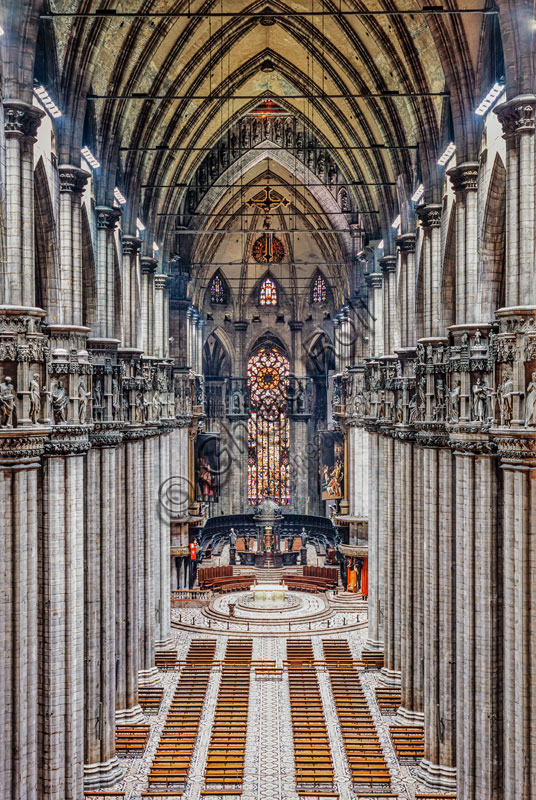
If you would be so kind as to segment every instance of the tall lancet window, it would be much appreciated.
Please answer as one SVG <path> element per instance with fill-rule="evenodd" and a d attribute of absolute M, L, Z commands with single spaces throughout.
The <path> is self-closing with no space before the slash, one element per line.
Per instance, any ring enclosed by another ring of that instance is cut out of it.
<path fill-rule="evenodd" d="M 270 277 L 266 277 L 261 284 L 259 299 L 260 305 L 277 305 L 277 289 L 274 281 Z"/>
<path fill-rule="evenodd" d="M 312 298 L 312 302 L 316 304 L 320 303 L 324 303 L 326 299 L 327 290 L 325 281 L 322 275 L 318 274 L 313 285 Z"/>
<path fill-rule="evenodd" d="M 213 278 L 210 287 L 210 300 L 211 304 L 225 304 L 225 289 L 222 278 L 217 273 Z"/>
<path fill-rule="evenodd" d="M 289 361 L 274 347 L 266 347 L 259 350 L 248 362 L 248 386 L 250 394 L 250 415 L 248 425 L 248 502 L 257 505 L 263 498 L 270 498 L 280 505 L 290 504 L 289 451 L 289 422 L 287 414 L 287 392 L 289 380 Z"/>

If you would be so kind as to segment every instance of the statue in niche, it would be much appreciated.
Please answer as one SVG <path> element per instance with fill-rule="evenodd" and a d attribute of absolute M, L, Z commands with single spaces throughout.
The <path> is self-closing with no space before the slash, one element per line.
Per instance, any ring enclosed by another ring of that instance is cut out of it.
<path fill-rule="evenodd" d="M 457 423 L 460 417 L 461 384 L 461 380 L 458 378 L 455 383 L 454 387 L 449 391 L 448 398 L 448 422 Z"/>
<path fill-rule="evenodd" d="M 249 135 L 248 126 L 246 121 L 244 121 L 241 127 L 241 145 L 243 149 L 247 149 L 249 145 Z"/>
<path fill-rule="evenodd" d="M 309 147 L 307 157 L 307 165 L 309 169 L 309 170 L 314 171 L 315 163 L 315 152 L 313 148 L 314 147 Z"/>
<path fill-rule="evenodd" d="M 328 175 L 329 184 L 332 186 L 336 184 L 338 171 L 337 166 L 335 162 L 331 161 L 329 166 Z"/>
<path fill-rule="evenodd" d="M 118 419 L 120 415 L 120 389 L 118 380 L 114 377 L 112 381 L 112 415 L 113 419 Z"/>
<path fill-rule="evenodd" d="M 297 154 L 300 159 L 303 157 L 304 144 L 304 140 L 302 131 L 299 131 L 296 136 L 296 150 Z"/>
<path fill-rule="evenodd" d="M 488 416 L 487 412 L 489 388 L 484 383 L 480 376 L 472 388 L 472 394 L 473 398 L 472 407 L 473 415 L 474 419 L 480 422 L 485 422 Z"/>
<path fill-rule="evenodd" d="M 296 413 L 301 414 L 299 413 L 304 413 L 305 407 L 305 397 L 304 388 L 302 382 L 298 380 L 297 384 L 296 395 Z"/>
<path fill-rule="evenodd" d="M 365 390 L 363 394 L 364 404 L 364 408 L 365 416 L 370 416 L 372 411 L 371 400 L 371 394 L 370 390 Z"/>
<path fill-rule="evenodd" d="M 209 167 L 210 178 L 213 183 L 217 177 L 218 173 L 218 166 L 217 157 L 214 150 L 210 152 Z"/>
<path fill-rule="evenodd" d="M 229 539 L 231 548 L 235 548 L 236 547 L 237 535 L 233 526 L 232 528 L 231 526 Z"/>
<path fill-rule="evenodd" d="M 135 422 L 141 424 L 143 421 L 143 412 L 144 404 L 142 392 L 138 392 L 135 399 Z"/>
<path fill-rule="evenodd" d="M 56 379 L 52 385 L 51 396 L 53 415 L 55 424 L 65 424 L 67 420 L 67 413 L 68 399 L 64 383 L 62 379 Z"/>
<path fill-rule="evenodd" d="M 383 419 L 385 416 L 385 394 L 384 390 L 380 390 L 378 394 L 378 418 Z"/>
<path fill-rule="evenodd" d="M 525 426 L 536 426 L 536 371 L 533 371 L 531 375 L 531 379 L 527 387 L 526 392 L 525 415 Z"/>
<path fill-rule="evenodd" d="M 437 421 L 443 421 L 444 417 L 445 405 L 445 389 L 443 381 L 439 378 L 436 385 L 436 402 L 434 408 L 434 419 Z"/>
<path fill-rule="evenodd" d="M 102 419 L 102 404 L 103 400 L 102 393 L 102 384 L 100 378 L 97 378 L 94 383 L 93 388 L 93 410 L 95 419 Z"/>
<path fill-rule="evenodd" d="M 467 348 L 469 343 L 469 338 L 467 332 L 464 332 L 461 337 L 461 346 L 465 348 Z"/>
<path fill-rule="evenodd" d="M 415 422 L 417 409 L 416 406 L 416 394 L 414 393 L 409 401 L 408 406 L 408 420 L 409 424 L 413 424 Z"/>
<path fill-rule="evenodd" d="M 161 411 L 161 405 L 160 394 L 157 388 L 153 394 L 152 403 L 153 415 L 153 419 L 156 420 L 160 419 Z"/>
<path fill-rule="evenodd" d="M 318 177 L 323 181 L 325 174 L 325 156 L 324 151 L 320 151 L 317 162 L 317 167 L 316 169 Z"/>
<path fill-rule="evenodd" d="M 86 420 L 88 399 L 90 395 L 90 392 L 86 390 L 86 384 L 84 376 L 80 376 L 78 383 L 78 418 L 80 424 L 84 424 Z"/>
<path fill-rule="evenodd" d="M 348 210 L 348 195 L 346 189 L 341 189 L 341 191 L 339 195 L 339 204 L 342 212 L 346 213 Z"/>
<path fill-rule="evenodd" d="M 241 392 L 236 388 L 232 396 L 232 401 L 231 408 L 233 414 L 238 414 L 242 413 L 242 401 Z"/>
<path fill-rule="evenodd" d="M 418 383 L 419 405 L 419 410 L 424 418 L 426 409 L 426 380 L 425 376 L 421 376 Z"/>
<path fill-rule="evenodd" d="M 238 138 L 234 129 L 231 135 L 231 151 L 233 159 L 236 159 L 238 156 Z"/>
<path fill-rule="evenodd" d="M 261 127 L 260 123 L 258 119 L 254 119 L 252 127 L 252 137 L 253 145 L 258 145 L 261 141 Z"/>
<path fill-rule="evenodd" d="M 288 120 L 286 126 L 286 149 L 292 149 L 294 144 L 294 139 L 293 122 L 290 120 Z"/>
<path fill-rule="evenodd" d="M 353 412 L 356 417 L 360 418 L 362 413 L 363 407 L 363 396 L 361 391 L 357 390 L 353 398 Z"/>
<path fill-rule="evenodd" d="M 481 333 L 479 329 L 477 329 L 474 336 L 474 340 L 473 344 L 474 348 L 480 348 L 481 346 Z"/>
<path fill-rule="evenodd" d="M 201 192 L 205 192 L 207 187 L 207 172 L 205 164 L 202 164 L 199 170 L 198 175 L 198 184 Z"/>
<path fill-rule="evenodd" d="M 0 383 L 0 427 L 13 428 L 13 416 L 15 408 L 16 398 L 11 377 L 5 376 L 4 380 Z"/>
<path fill-rule="evenodd" d="M 396 403 L 395 410 L 395 419 L 396 423 L 401 424 L 403 421 L 403 407 L 402 398 L 399 397 Z"/>
<path fill-rule="evenodd" d="M 220 158 L 221 164 L 224 169 L 228 167 L 229 163 L 229 152 L 227 146 L 223 145 L 221 148 L 220 153 Z"/>
<path fill-rule="evenodd" d="M 190 190 L 188 193 L 187 207 L 190 214 L 194 212 L 196 207 L 196 195 L 194 191 Z"/>
<path fill-rule="evenodd" d="M 129 416 L 129 404 L 128 393 L 124 392 L 122 396 L 122 409 L 123 419 L 128 422 Z"/>
<path fill-rule="evenodd" d="M 279 145 L 283 145 L 283 125 L 281 119 L 277 118 L 275 122 L 275 143 Z"/>
<path fill-rule="evenodd" d="M 30 402 L 29 415 L 30 419 L 33 424 L 38 424 L 38 420 L 41 412 L 41 391 L 39 381 L 39 374 L 34 372 L 29 384 L 29 390 Z"/>
<path fill-rule="evenodd" d="M 501 426 L 509 426 L 512 418 L 512 408 L 513 382 L 511 372 L 507 370 L 505 370 L 502 382 L 499 385 L 497 391 L 497 396 L 499 408 Z"/>

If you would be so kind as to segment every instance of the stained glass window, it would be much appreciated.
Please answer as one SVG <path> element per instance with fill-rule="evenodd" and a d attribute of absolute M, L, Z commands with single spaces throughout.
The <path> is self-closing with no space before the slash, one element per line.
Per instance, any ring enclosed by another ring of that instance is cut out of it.
<path fill-rule="evenodd" d="M 323 277 L 319 274 L 316 279 L 313 286 L 312 299 L 312 303 L 324 303 L 326 299 L 327 290 L 325 281 Z"/>
<path fill-rule="evenodd" d="M 277 305 L 277 289 L 275 283 L 270 277 L 266 277 L 261 284 L 259 300 L 260 298 L 260 305 Z"/>
<path fill-rule="evenodd" d="M 286 404 L 289 378 L 289 361 L 274 347 L 260 349 L 248 362 L 248 386 L 250 394 L 250 415 L 248 425 L 248 501 L 252 504 L 258 504 L 263 498 L 270 498 L 280 505 L 288 505 L 290 500 L 289 455 L 289 423 Z"/>
<path fill-rule="evenodd" d="M 215 275 L 211 282 L 210 289 L 211 304 L 225 304 L 225 290 L 224 285 L 222 279 L 219 275 Z"/>

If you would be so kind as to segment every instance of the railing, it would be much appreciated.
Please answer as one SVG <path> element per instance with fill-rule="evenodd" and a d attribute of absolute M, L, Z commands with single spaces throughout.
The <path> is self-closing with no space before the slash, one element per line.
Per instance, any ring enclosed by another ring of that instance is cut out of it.
<path fill-rule="evenodd" d="M 171 590 L 171 604 L 178 604 L 182 601 L 192 600 L 209 601 L 211 594 L 210 590 L 189 589 L 179 589 L 177 590 Z"/>

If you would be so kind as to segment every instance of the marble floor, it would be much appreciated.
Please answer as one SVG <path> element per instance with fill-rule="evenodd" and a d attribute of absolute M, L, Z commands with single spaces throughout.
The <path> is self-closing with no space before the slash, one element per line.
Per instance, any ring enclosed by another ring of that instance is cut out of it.
<path fill-rule="evenodd" d="M 216 638 L 216 661 L 223 658 L 228 636 L 252 637 L 254 660 L 275 660 L 280 667 L 286 656 L 286 638 L 304 635 L 311 638 L 316 659 L 322 660 L 322 638 L 344 638 L 355 657 L 359 657 L 367 637 L 366 602 L 349 596 L 343 606 L 341 596 L 290 593 L 288 607 L 273 612 L 252 608 L 246 592 L 215 597 L 204 609 L 173 609 L 173 634 L 180 659 L 184 658 L 192 638 Z M 256 679 L 252 670 L 250 682 L 250 696 L 242 800 L 299 800 L 294 781 L 294 760 L 288 684 L 288 676 L 284 670 L 282 680 Z M 152 733 L 143 757 L 120 759 L 124 769 L 124 779 L 114 787 L 113 791 L 124 791 L 127 800 L 139 800 L 147 787 L 147 773 L 156 749 L 179 675 L 171 672 L 160 674 L 165 691 L 160 713 L 146 716 Z M 413 798 L 419 787 L 415 779 L 416 768 L 400 765 L 393 750 L 388 733 L 390 717 L 381 715 L 373 693 L 380 673 L 360 671 L 360 676 L 378 731 L 392 778 L 392 790 L 401 798 Z M 337 790 L 342 800 L 355 800 L 356 796 L 351 787 L 350 776 L 328 674 L 318 670 L 319 684 L 330 741 Z M 203 777 L 221 672 L 215 668 L 209 684 L 198 737 L 183 800 L 200 800 L 203 788 Z M 229 604 L 234 604 L 234 617 L 229 616 Z"/>

